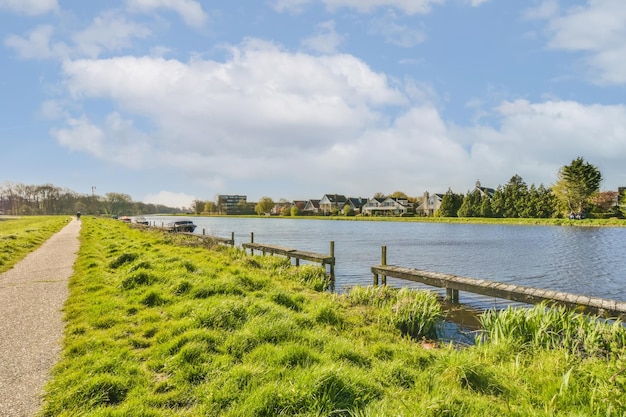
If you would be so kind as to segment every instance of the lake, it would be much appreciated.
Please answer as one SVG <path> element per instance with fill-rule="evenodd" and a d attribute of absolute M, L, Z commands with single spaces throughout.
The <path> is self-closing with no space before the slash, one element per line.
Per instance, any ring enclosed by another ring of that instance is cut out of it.
<path fill-rule="evenodd" d="M 381 263 L 381 246 L 387 246 L 387 264 L 534 287 L 626 301 L 626 228 L 545 226 L 533 226 L 372 221 L 324 220 L 277 218 L 189 217 L 197 226 L 196 233 L 229 238 L 234 231 L 236 246 L 248 242 L 253 231 L 255 242 L 272 244 L 325 254 L 329 253 L 330 241 L 335 241 L 336 273 L 335 291 L 340 291 L 354 285 L 371 285 L 373 278 L 370 267 Z M 507 301 L 460 293 L 460 302 L 481 308 L 505 305 Z M 424 288 L 419 284 L 388 278 L 388 285 Z M 145 216 L 150 222 L 165 223 L 175 218 L 163 216 Z"/>

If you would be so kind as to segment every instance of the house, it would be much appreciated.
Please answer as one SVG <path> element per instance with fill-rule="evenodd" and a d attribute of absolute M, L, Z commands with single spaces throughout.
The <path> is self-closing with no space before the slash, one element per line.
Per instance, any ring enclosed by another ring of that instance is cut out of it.
<path fill-rule="evenodd" d="M 481 195 L 481 197 L 485 197 L 492 198 L 496 190 L 492 188 L 482 187 L 480 181 L 478 180 L 475 185 L 475 189 L 479 191 Z"/>
<path fill-rule="evenodd" d="M 391 215 L 400 216 L 409 213 L 413 213 L 413 207 L 407 199 L 395 198 L 390 197 L 386 198 L 371 198 L 362 208 L 362 213 L 365 215 L 380 215 L 393 216 Z"/>
<path fill-rule="evenodd" d="M 320 200 L 308 200 L 305 205 L 302 211 L 303 214 L 314 215 L 316 215 L 320 213 Z"/>
<path fill-rule="evenodd" d="M 382 203 L 384 200 L 384 198 L 378 198 L 374 197 L 374 198 L 367 199 L 369 200 L 362 206 L 361 210 L 362 214 L 367 215 L 372 215 L 376 213 L 377 213 L 378 208 L 382 207 Z"/>
<path fill-rule="evenodd" d="M 360 197 L 356 198 L 352 197 L 349 197 L 346 202 L 344 206 L 349 206 L 352 211 L 356 214 L 357 214 L 361 213 L 362 207 L 366 204 L 368 200 Z"/>
<path fill-rule="evenodd" d="M 345 205 L 347 201 L 346 197 L 344 195 L 332 194 L 325 194 L 322 198 L 319 203 L 321 213 L 327 215 L 341 211 Z"/>
<path fill-rule="evenodd" d="M 444 194 L 432 194 L 432 195 L 427 192 L 425 192 L 422 199 L 422 203 L 418 206 L 417 210 L 418 214 L 425 216 L 434 216 L 435 212 L 440 208 L 441 204 Z"/>
<path fill-rule="evenodd" d="M 271 215 L 281 215 L 284 209 L 290 210 L 291 207 L 291 203 L 287 202 L 278 202 L 280 203 L 276 203 L 270 212 Z"/>
<path fill-rule="evenodd" d="M 292 203 L 292 207 L 296 207 L 299 213 L 303 213 L 307 203 L 307 201 L 303 200 L 294 200 Z"/>

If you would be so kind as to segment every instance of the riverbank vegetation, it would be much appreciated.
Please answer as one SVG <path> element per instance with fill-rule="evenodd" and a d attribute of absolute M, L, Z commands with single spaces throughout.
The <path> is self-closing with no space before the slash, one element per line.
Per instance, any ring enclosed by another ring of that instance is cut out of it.
<path fill-rule="evenodd" d="M 435 342 L 443 313 L 433 293 L 385 288 L 355 288 L 343 295 L 324 291 L 327 279 L 322 269 L 311 265 L 295 267 L 280 257 L 250 256 L 240 249 L 224 246 L 200 247 L 182 237 L 154 231 L 141 231 L 121 222 L 86 217 L 81 230 L 81 246 L 65 309 L 67 322 L 61 358 L 46 389 L 41 416 L 377 416 L 581 416 L 622 416 L 626 410 L 626 382 L 623 331 L 610 324 L 602 349 L 572 349 L 569 343 L 536 344 L 515 335 L 516 326 L 527 321 L 521 314 L 511 319 L 493 312 L 485 316 L 486 328 L 499 329 L 484 333 L 477 345 L 463 346 Z M 538 334 L 549 334 L 557 341 L 567 327 L 581 340 L 594 337 L 585 325 L 543 327 L 537 318 Z"/>
<path fill-rule="evenodd" d="M 0 218 L 0 273 L 5 272 L 31 252 L 42 244 L 54 234 L 62 229 L 70 219 L 68 216 L 36 216 L 34 217 L 23 217 L 19 218 L 7 217 Z"/>

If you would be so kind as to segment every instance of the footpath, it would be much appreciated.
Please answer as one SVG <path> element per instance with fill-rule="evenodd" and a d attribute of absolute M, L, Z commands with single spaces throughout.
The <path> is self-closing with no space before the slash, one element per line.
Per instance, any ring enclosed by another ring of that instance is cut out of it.
<path fill-rule="evenodd" d="M 49 377 L 51 369 L 59 358 L 64 328 L 62 308 L 69 294 L 68 283 L 79 248 L 80 221 L 73 219 L 69 224 L 8 271 L 0 275 L 0 417 L 32 417 L 40 410 L 42 390 Z"/>

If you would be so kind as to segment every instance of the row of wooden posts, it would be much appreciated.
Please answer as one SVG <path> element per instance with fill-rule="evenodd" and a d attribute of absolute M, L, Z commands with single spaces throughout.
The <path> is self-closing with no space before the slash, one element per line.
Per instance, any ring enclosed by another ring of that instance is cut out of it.
<path fill-rule="evenodd" d="M 373 285 L 386 285 L 389 277 L 421 283 L 426 285 L 446 289 L 446 300 L 456 304 L 460 302 L 459 291 L 461 291 L 528 304 L 538 304 L 544 302 L 554 305 L 561 305 L 567 308 L 581 310 L 591 314 L 626 320 L 626 303 L 619 301 L 562 292 L 503 283 L 488 280 L 465 277 L 391 265 L 387 265 L 387 247 L 382 245 L 381 254 L 381 264 L 370 267 L 373 274 Z M 330 251 L 329 255 L 310 252 L 269 244 L 254 242 L 254 233 L 251 233 L 250 243 L 243 243 L 242 247 L 249 250 L 252 255 L 255 250 L 264 254 L 279 255 L 295 259 L 296 267 L 303 260 L 319 263 L 324 267 L 329 266 L 329 275 L 333 282 L 335 278 L 335 267 L 334 242 L 330 241 Z M 234 232 L 229 239 L 212 236 L 206 236 L 204 228 L 201 235 L 190 233 L 184 234 L 213 240 L 225 244 L 234 245 Z"/>

